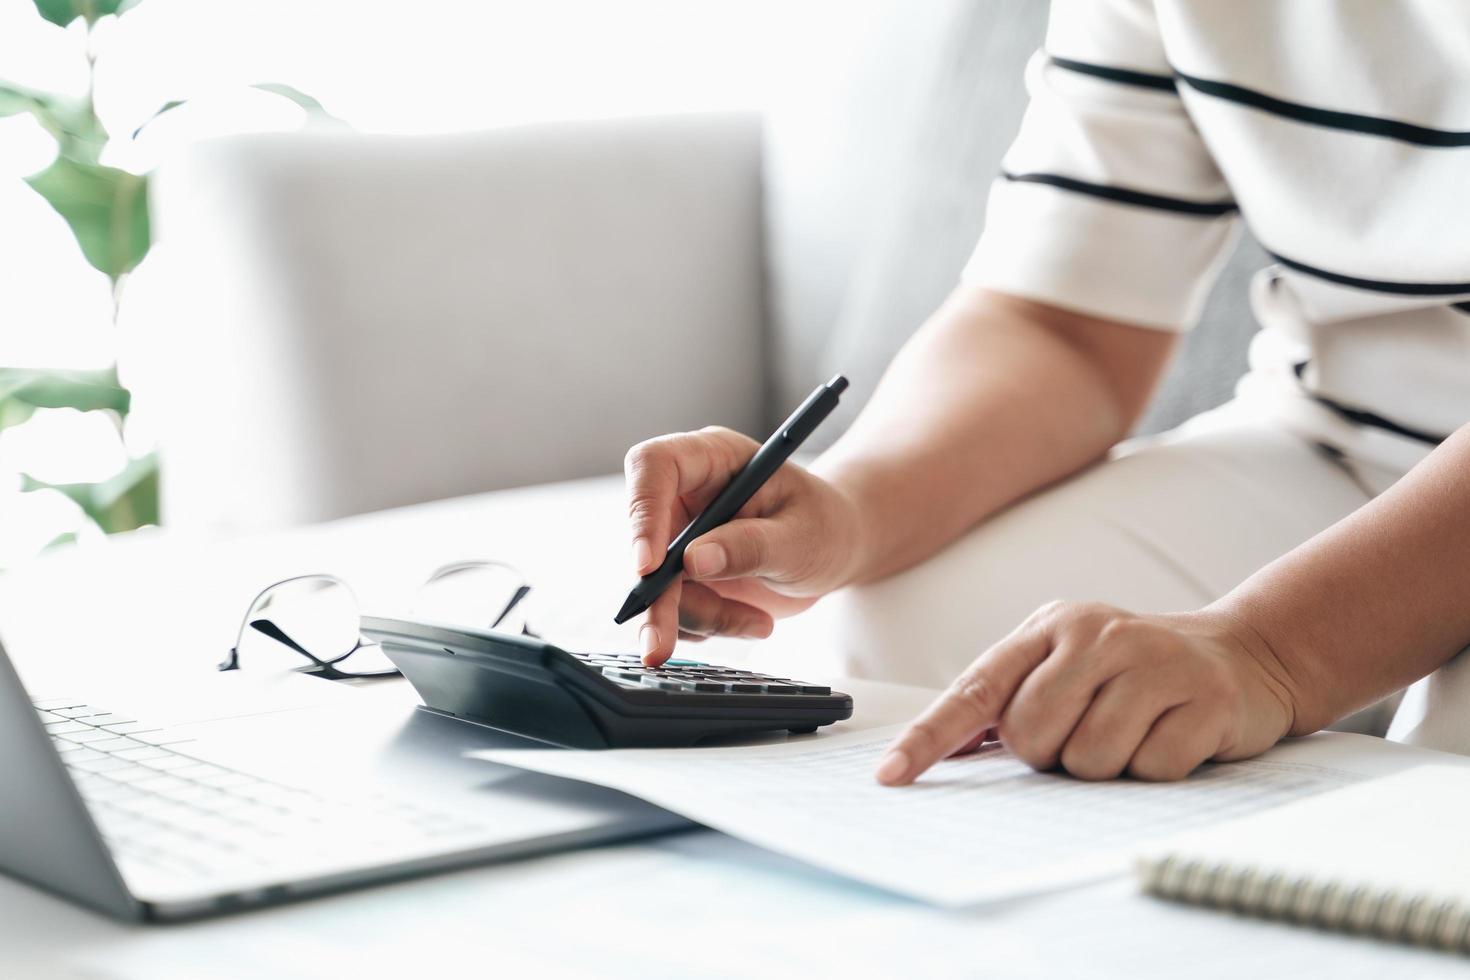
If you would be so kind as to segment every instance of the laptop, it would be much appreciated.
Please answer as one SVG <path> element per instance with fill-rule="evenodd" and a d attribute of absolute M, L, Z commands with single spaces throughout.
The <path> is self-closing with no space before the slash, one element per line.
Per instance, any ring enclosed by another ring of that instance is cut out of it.
<path fill-rule="evenodd" d="M 466 750 L 538 744 L 415 708 L 411 690 L 402 681 L 378 681 L 387 688 L 344 690 L 329 681 L 295 675 L 281 681 L 293 696 L 246 707 L 235 686 L 217 708 L 198 708 L 184 723 L 171 725 L 79 698 L 32 700 L 0 644 L 0 870 L 84 905 L 128 921 L 168 921 L 202 917 L 451 868 L 689 827 L 683 819 L 623 793 L 462 758 Z"/>

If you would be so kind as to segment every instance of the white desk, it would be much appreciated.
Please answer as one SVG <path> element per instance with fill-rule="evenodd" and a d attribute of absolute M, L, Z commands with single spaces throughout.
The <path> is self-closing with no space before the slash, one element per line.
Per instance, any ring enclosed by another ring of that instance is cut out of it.
<path fill-rule="evenodd" d="M 0 977 L 163 978 L 477 975 L 514 976 L 949 976 L 1030 977 L 1324 976 L 1350 978 L 1470 975 L 1470 962 L 1447 956 L 1173 906 L 1138 896 L 1128 880 L 963 913 L 938 911 L 846 881 L 705 830 L 486 867 L 199 923 L 160 927 L 120 925 L 0 876 Z M 484 556 L 518 561 L 534 581 L 615 607 L 627 578 L 623 507 L 617 481 L 588 481 L 535 492 L 514 491 L 362 518 L 275 537 L 224 544 L 159 535 L 134 536 L 94 552 L 48 558 L 22 574 L 0 578 L 0 632 L 32 690 L 89 694 L 123 678 L 142 676 L 162 689 L 184 672 L 210 670 L 229 643 L 252 590 L 273 576 L 327 569 L 352 577 L 368 603 L 392 600 L 432 566 L 450 558 Z M 759 650 L 726 643 L 707 652 L 800 674 L 826 673 L 819 616 L 785 625 Z M 565 530 L 553 541 L 537 534 L 558 521 Z M 984 834 L 984 813 L 976 813 L 975 833 Z"/>

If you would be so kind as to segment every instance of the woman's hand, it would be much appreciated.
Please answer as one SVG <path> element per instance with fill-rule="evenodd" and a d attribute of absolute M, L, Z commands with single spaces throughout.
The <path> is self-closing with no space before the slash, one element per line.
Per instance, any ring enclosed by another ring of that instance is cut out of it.
<path fill-rule="evenodd" d="M 836 487 L 789 461 L 755 494 L 734 519 L 693 541 L 684 554 L 684 572 L 651 606 L 641 633 L 645 663 L 659 665 L 671 656 L 677 638 L 698 640 L 715 634 L 765 638 L 773 630 L 773 618 L 797 613 L 848 581 L 858 563 L 860 522 L 855 503 Z M 694 432 L 659 437 L 634 446 L 625 461 L 633 535 L 633 561 L 636 574 L 643 576 L 658 567 L 671 540 L 716 496 L 759 447 L 754 440 L 728 429 L 713 427 Z"/>
<path fill-rule="evenodd" d="M 972 749 L 994 736 L 1037 771 L 1061 767 L 1080 779 L 1099 780 L 1127 774 L 1146 780 L 1182 779 L 1204 761 L 1243 759 L 1268 749 L 1293 728 L 1296 700 L 1288 673 L 1260 637 L 1239 621 L 1217 611 L 1153 616 L 1135 615 L 1100 604 L 1051 603 L 1034 614 L 1014 632 L 981 655 L 892 745 L 878 765 L 877 780 L 888 785 L 907 785 L 939 759 Z"/>

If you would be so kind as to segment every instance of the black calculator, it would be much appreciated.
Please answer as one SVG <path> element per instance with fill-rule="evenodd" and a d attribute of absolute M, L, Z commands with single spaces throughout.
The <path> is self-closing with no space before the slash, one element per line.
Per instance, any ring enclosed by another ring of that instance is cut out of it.
<path fill-rule="evenodd" d="M 781 731 L 803 734 L 852 716 L 852 698 L 829 687 L 677 658 L 658 668 L 643 667 L 639 655 L 623 653 L 572 653 L 534 637 L 498 633 L 439 623 L 364 616 L 362 634 L 376 644 L 412 684 L 429 710 L 564 747 L 588 748 L 689 746 L 706 739 Z"/>

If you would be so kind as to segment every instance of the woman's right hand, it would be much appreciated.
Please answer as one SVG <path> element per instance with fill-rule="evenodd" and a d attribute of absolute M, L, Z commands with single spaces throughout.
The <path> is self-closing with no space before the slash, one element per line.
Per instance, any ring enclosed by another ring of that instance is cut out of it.
<path fill-rule="evenodd" d="M 685 550 L 684 571 L 650 607 L 641 631 L 644 662 L 656 666 L 671 657 L 677 639 L 697 640 L 716 635 L 764 638 L 772 631 L 775 618 L 805 610 L 823 595 L 851 581 L 861 557 L 860 522 L 855 502 L 839 488 L 792 462 L 785 463 L 731 521 L 699 537 Z M 760 446 L 754 440 L 728 429 L 715 427 L 655 438 L 636 445 L 625 457 L 635 574 L 643 576 L 659 566 L 670 542 L 724 487 Z"/>

